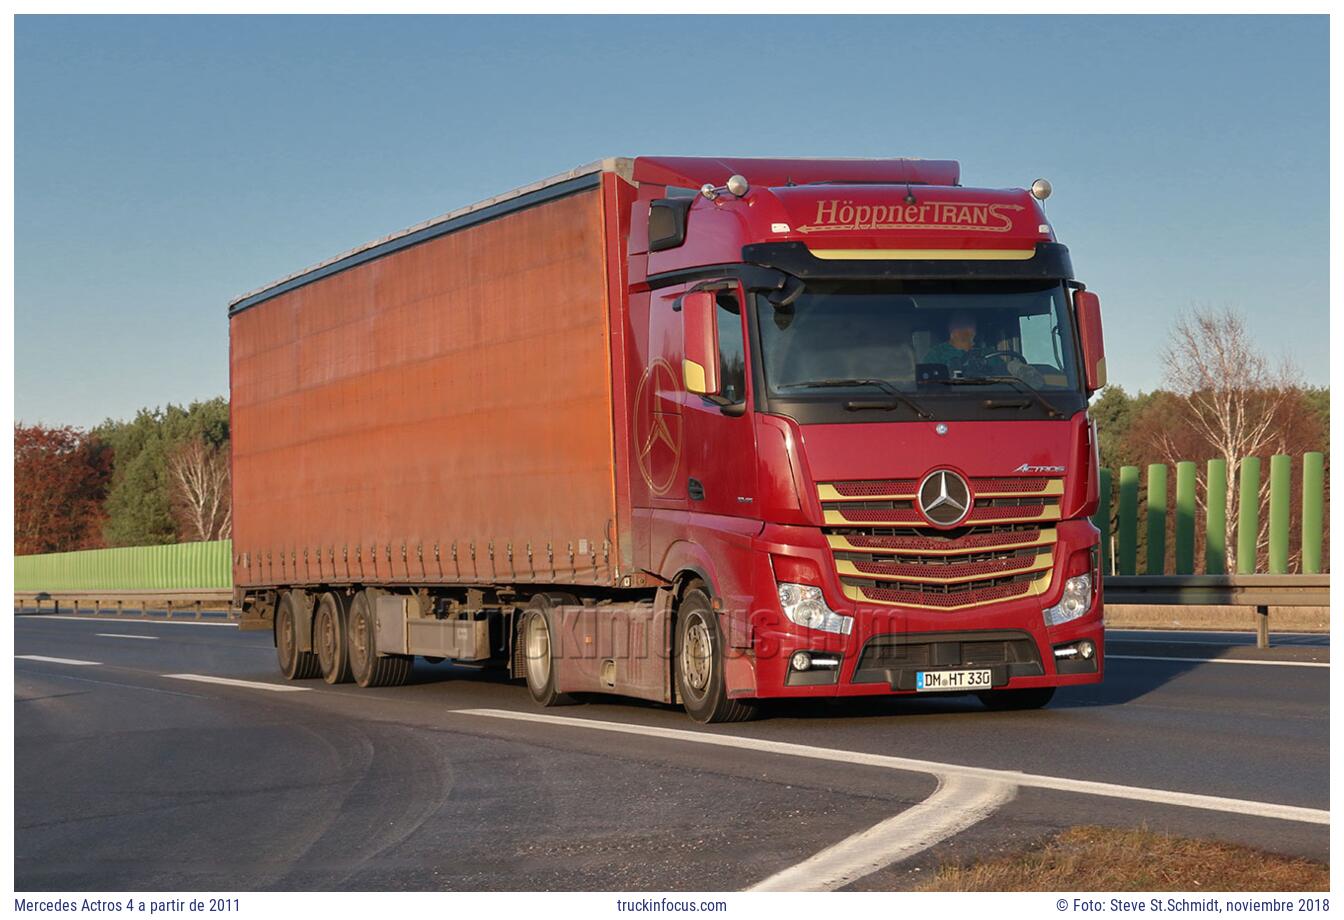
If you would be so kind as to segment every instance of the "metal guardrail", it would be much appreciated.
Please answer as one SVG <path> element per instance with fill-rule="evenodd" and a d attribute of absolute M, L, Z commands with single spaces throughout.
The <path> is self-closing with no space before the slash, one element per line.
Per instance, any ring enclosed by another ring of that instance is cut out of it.
<path fill-rule="evenodd" d="M 233 594 L 232 589 L 211 589 L 186 590 L 124 591 L 15 592 L 15 610 L 34 608 L 39 613 L 81 613 L 92 611 L 95 615 L 149 617 L 158 611 L 164 611 L 164 618 L 173 619 L 177 613 L 185 611 L 196 619 L 234 619 L 237 615 L 232 606 Z"/>
<path fill-rule="evenodd" d="M 1104 597 L 1106 604 L 1235 606 L 1256 608 L 1257 645 L 1261 648 L 1269 647 L 1268 607 L 1328 607 L 1330 603 L 1329 590 L 1329 575 L 1189 575 L 1185 576 L 1107 576 L 1103 578 Z"/>
<path fill-rule="evenodd" d="M 1207 575 L 1165 576 L 1106 576 L 1103 581 L 1105 602 L 1111 604 L 1166 606 L 1192 605 L 1254 607 L 1257 612 L 1257 645 L 1268 648 L 1268 607 L 1329 607 L 1329 575 Z M 232 607 L 232 591 L 228 589 L 76 592 L 32 592 L 15 594 L 15 609 L 35 608 L 40 614 L 47 603 L 56 614 L 63 608 L 75 613 L 91 610 L 96 614 L 148 616 L 151 611 L 163 610 L 170 619 L 176 611 L 191 611 L 200 620 L 208 610 L 223 610 L 229 619 L 238 615 Z"/>

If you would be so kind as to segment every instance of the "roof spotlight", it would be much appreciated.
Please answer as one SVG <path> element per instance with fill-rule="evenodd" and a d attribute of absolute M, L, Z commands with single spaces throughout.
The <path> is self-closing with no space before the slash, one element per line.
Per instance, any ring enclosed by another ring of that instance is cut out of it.
<path fill-rule="evenodd" d="M 1043 178 L 1038 178 L 1031 184 L 1030 191 L 1032 196 L 1038 200 L 1043 201 L 1047 199 L 1052 193 L 1052 187 L 1050 182 Z"/>

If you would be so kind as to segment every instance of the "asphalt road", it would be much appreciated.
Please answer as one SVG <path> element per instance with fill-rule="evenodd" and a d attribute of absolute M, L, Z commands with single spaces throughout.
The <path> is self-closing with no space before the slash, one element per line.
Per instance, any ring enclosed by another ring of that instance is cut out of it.
<path fill-rule="evenodd" d="M 774 705 L 762 721 L 701 728 L 670 707 L 606 698 L 571 707 L 538 710 L 522 686 L 488 672 L 417 662 L 410 686 L 374 690 L 280 681 L 269 636 L 221 625 L 23 616 L 15 624 L 15 885 L 20 890 L 410 889 L 415 890 L 740 890 L 773 878 L 775 887 L 902 888 L 916 884 L 943 860 L 976 858 L 1027 845 L 1079 822 L 1135 826 L 1240 842 L 1281 853 L 1328 859 L 1328 753 L 1328 638 L 1276 635 L 1276 648 L 1259 652 L 1247 634 L 1111 632 L 1106 681 L 1100 686 L 1060 691 L 1047 710 L 1021 713 L 988 713 L 971 697 Z M 200 677 L 256 682 L 259 686 L 201 682 Z"/>

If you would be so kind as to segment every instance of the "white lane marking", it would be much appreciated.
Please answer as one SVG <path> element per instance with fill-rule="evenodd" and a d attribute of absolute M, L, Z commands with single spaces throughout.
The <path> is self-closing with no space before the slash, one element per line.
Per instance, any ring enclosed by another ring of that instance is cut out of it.
<path fill-rule="evenodd" d="M 202 694 L 168 690 L 162 688 L 85 678 L 75 677 L 65 674 L 52 674 L 43 676 L 64 681 L 70 681 L 122 688 L 160 694 L 199 699 L 209 700 L 213 698 Z"/>
<path fill-rule="evenodd" d="M 217 622 L 206 620 L 169 619 L 165 617 L 141 618 L 126 616 L 86 616 L 42 614 L 15 615 L 15 622 L 40 622 L 52 620 L 71 621 L 90 623 L 95 622 L 110 623 L 163 624 L 186 626 L 200 626 L 237 628 L 237 622 Z"/>
<path fill-rule="evenodd" d="M 117 634 L 97 633 L 96 636 L 101 637 L 146 640 L 152 640 L 157 641 L 160 637 L 156 636 L 116 633 Z"/>
<path fill-rule="evenodd" d="M 1017 788 L 1010 783 L 954 775 L 942 777 L 938 788 L 929 798 L 898 814 L 752 886 L 749 891 L 828 891 L 838 889 L 887 866 L 904 860 L 982 821 L 1015 796 Z"/>
<path fill-rule="evenodd" d="M 180 674 L 165 674 L 161 677 L 183 680 L 279 692 L 300 692 L 307 691 L 311 688 L 300 686 L 295 686 L 203 675 L 182 673 Z"/>
<path fill-rule="evenodd" d="M 1060 777 L 820 747 L 741 736 L 521 712 L 486 709 L 458 709 L 452 713 L 646 736 L 849 764 L 856 764 L 949 777 L 957 776 L 1009 783 L 1019 786 L 1176 806 L 1317 824 L 1329 824 L 1329 810 Z"/>
<path fill-rule="evenodd" d="M 80 666 L 98 666 L 102 664 L 101 662 L 36 655 L 15 655 L 16 659 Z"/>
<path fill-rule="evenodd" d="M 1106 654 L 1107 660 L 1135 660 L 1222 664 L 1282 666 L 1328 668 L 1331 664 L 1320 662 L 1276 661 L 1269 661 L 1217 658 L 1197 658 L 1123 655 Z"/>

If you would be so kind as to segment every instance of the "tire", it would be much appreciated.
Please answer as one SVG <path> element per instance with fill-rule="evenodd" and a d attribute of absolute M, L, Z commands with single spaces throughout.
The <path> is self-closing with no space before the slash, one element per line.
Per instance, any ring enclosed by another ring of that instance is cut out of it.
<path fill-rule="evenodd" d="M 574 704 L 578 701 L 568 694 L 558 692 L 555 662 L 555 647 L 552 641 L 550 625 L 547 613 L 551 606 L 550 600 L 544 595 L 537 595 L 525 608 L 519 628 L 518 640 L 522 645 L 524 656 L 524 673 L 529 693 L 534 701 L 542 707 L 549 707 Z"/>
<path fill-rule="evenodd" d="M 702 585 L 696 583 L 685 592 L 677 611 L 673 666 L 677 690 L 686 712 L 693 720 L 703 723 L 740 722 L 753 718 L 757 712 L 756 705 L 746 701 L 730 699 L 727 695 L 724 674 L 725 655 L 723 638 L 707 592 Z"/>
<path fill-rule="evenodd" d="M 347 603 L 345 597 L 334 592 L 327 592 L 320 596 L 314 618 L 313 643 L 319 662 L 323 679 L 329 684 L 349 682 L 352 678 L 349 660 L 349 647 L 347 629 Z"/>
<path fill-rule="evenodd" d="M 280 671 L 287 680 L 311 679 L 320 675 L 320 665 L 316 656 L 310 651 L 299 650 L 300 626 L 299 607 L 302 603 L 302 595 L 293 591 L 286 591 L 282 595 L 277 607 L 275 623 L 275 643 Z"/>
<path fill-rule="evenodd" d="M 992 711 L 1006 711 L 1039 709 L 1048 704 L 1054 696 L 1056 688 L 1052 687 L 980 692 L 977 696 L 985 707 Z"/>
<path fill-rule="evenodd" d="M 347 617 L 347 645 L 350 671 L 357 685 L 363 688 L 403 685 L 410 674 L 413 660 L 411 656 L 399 655 L 378 656 L 377 651 L 375 623 L 375 599 L 380 592 L 366 589 L 357 593 L 351 602 Z"/>

